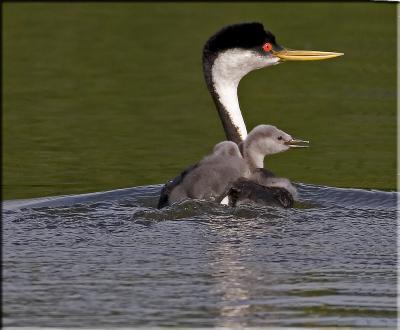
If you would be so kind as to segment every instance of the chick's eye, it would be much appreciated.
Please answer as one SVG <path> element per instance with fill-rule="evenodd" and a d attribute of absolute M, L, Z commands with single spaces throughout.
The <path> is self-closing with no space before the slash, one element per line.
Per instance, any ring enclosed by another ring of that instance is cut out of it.
<path fill-rule="evenodd" d="M 281 140 L 284 138 L 281 136 L 280 136 L 276 139 Z"/>
<path fill-rule="evenodd" d="M 262 47 L 265 52 L 268 52 L 272 50 L 272 44 L 270 43 L 265 43 Z"/>

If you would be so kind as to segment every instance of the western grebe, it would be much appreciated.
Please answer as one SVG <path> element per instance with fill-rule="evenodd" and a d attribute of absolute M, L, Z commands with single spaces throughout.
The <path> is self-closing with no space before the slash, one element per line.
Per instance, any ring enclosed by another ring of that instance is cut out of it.
<path fill-rule="evenodd" d="M 290 50 L 282 47 L 276 43 L 275 36 L 270 32 L 265 30 L 261 23 L 253 22 L 226 26 L 211 37 L 206 43 L 203 49 L 203 70 L 207 86 L 216 105 L 227 139 L 239 144 L 247 137 L 247 131 L 238 102 L 237 90 L 240 80 L 251 71 L 288 61 L 304 61 L 329 59 L 343 55 L 342 53 L 298 50 Z M 197 165 L 185 170 L 174 179 L 166 183 L 162 190 L 158 206 L 160 208 L 170 204 L 169 195 Z M 273 175 L 272 173 L 261 168 L 255 168 L 252 174 L 260 176 L 266 175 L 266 179 L 253 182 L 255 184 L 266 180 Z M 247 188 L 251 186 L 251 180 L 246 183 Z M 277 191 L 281 191 L 285 188 L 276 187 Z"/>
<path fill-rule="evenodd" d="M 277 177 L 271 172 L 264 169 L 264 160 L 266 156 L 286 151 L 290 148 L 296 148 L 307 147 L 309 142 L 293 138 L 288 134 L 271 125 L 258 125 L 249 133 L 244 141 L 240 143 L 240 148 L 248 168 L 249 175 L 233 183 L 229 189 L 226 197 L 222 203 L 233 206 L 251 201 L 260 204 L 277 204 L 286 207 L 291 207 L 298 194 L 296 188 L 288 179 Z"/>

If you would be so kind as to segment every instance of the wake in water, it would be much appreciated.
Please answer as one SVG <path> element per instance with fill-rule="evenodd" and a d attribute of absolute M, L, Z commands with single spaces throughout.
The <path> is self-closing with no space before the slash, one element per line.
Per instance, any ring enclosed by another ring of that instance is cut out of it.
<path fill-rule="evenodd" d="M 345 188 L 338 188 L 306 184 L 296 184 L 300 197 L 299 203 L 294 207 L 302 208 L 302 206 L 313 205 L 320 208 L 329 207 L 347 207 L 373 209 L 396 209 L 398 193 L 394 192 L 387 192 L 376 190 L 353 189 Z M 48 197 L 25 200 L 14 200 L 2 202 L 4 210 L 15 210 L 24 208 L 70 206 L 76 204 L 80 204 L 102 202 L 128 201 L 134 205 L 139 207 L 154 208 L 156 207 L 162 185 L 156 185 L 119 189 L 110 191 L 75 195 Z M 213 203 L 199 202 L 213 207 Z M 187 201 L 182 204 L 199 203 L 197 202 Z"/>
<path fill-rule="evenodd" d="M 156 208 L 161 185 L 131 188 L 89 194 L 9 201 L 3 202 L 3 235 L 4 239 L 3 278 L 4 326 L 55 326 L 59 327 L 122 326 L 179 326 L 230 327 L 263 326 L 395 326 L 397 317 L 396 296 L 396 211 L 397 193 L 357 189 L 343 189 L 298 183 L 300 201 L 291 209 L 245 205 L 235 208 L 202 201 L 191 200 L 160 210 Z"/>

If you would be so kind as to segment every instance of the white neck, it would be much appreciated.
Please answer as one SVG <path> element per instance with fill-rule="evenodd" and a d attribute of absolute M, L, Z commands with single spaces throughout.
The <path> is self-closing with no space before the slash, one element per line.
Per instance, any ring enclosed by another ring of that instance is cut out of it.
<path fill-rule="evenodd" d="M 236 128 L 241 139 L 244 140 L 247 135 L 247 131 L 246 127 L 240 108 L 237 93 L 238 82 L 236 82 L 229 80 L 217 79 L 213 79 L 214 83 L 215 90 L 218 95 L 219 101 L 226 110 L 229 118 L 232 123 Z M 216 76 L 213 74 L 213 78 Z"/>
<path fill-rule="evenodd" d="M 237 93 L 237 89 L 241 78 L 253 70 L 278 63 L 279 59 L 273 58 L 266 58 L 250 50 L 236 49 L 230 49 L 219 54 L 213 64 L 211 72 L 213 85 L 218 98 L 225 110 L 226 114 L 242 140 L 246 138 L 247 134 L 247 130 L 240 108 Z"/>

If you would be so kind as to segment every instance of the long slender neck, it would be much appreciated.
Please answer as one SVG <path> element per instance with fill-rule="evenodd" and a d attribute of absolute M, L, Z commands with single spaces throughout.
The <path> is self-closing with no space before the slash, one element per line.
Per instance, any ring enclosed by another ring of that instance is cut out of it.
<path fill-rule="evenodd" d="M 242 72 L 236 75 L 229 71 L 224 62 L 225 58 L 215 57 L 213 58 L 205 57 L 203 59 L 203 68 L 207 86 L 212 96 L 217 108 L 227 139 L 232 141 L 238 144 L 246 138 L 247 134 L 247 130 L 239 105 L 237 90 L 239 82 L 243 75 Z"/>
<path fill-rule="evenodd" d="M 239 143 L 245 139 L 247 135 L 247 129 L 240 109 L 237 92 L 238 82 L 226 80 L 219 78 L 214 80 L 213 86 L 215 91 L 215 96 L 213 95 L 214 100 L 217 106 L 221 119 L 224 118 L 223 122 L 225 130 L 227 134 L 227 138 L 237 143 Z M 213 77 L 218 76 L 215 73 Z"/>
<path fill-rule="evenodd" d="M 247 135 L 246 125 L 245 125 L 239 105 L 237 93 L 237 89 L 241 78 L 250 72 L 267 66 L 277 64 L 280 58 L 262 56 L 252 50 L 248 50 L 235 48 L 216 53 L 208 50 L 206 46 L 203 53 L 203 69 L 207 85 L 217 107 L 220 118 L 224 127 L 227 138 L 232 141 L 239 143 L 245 139 Z"/>

